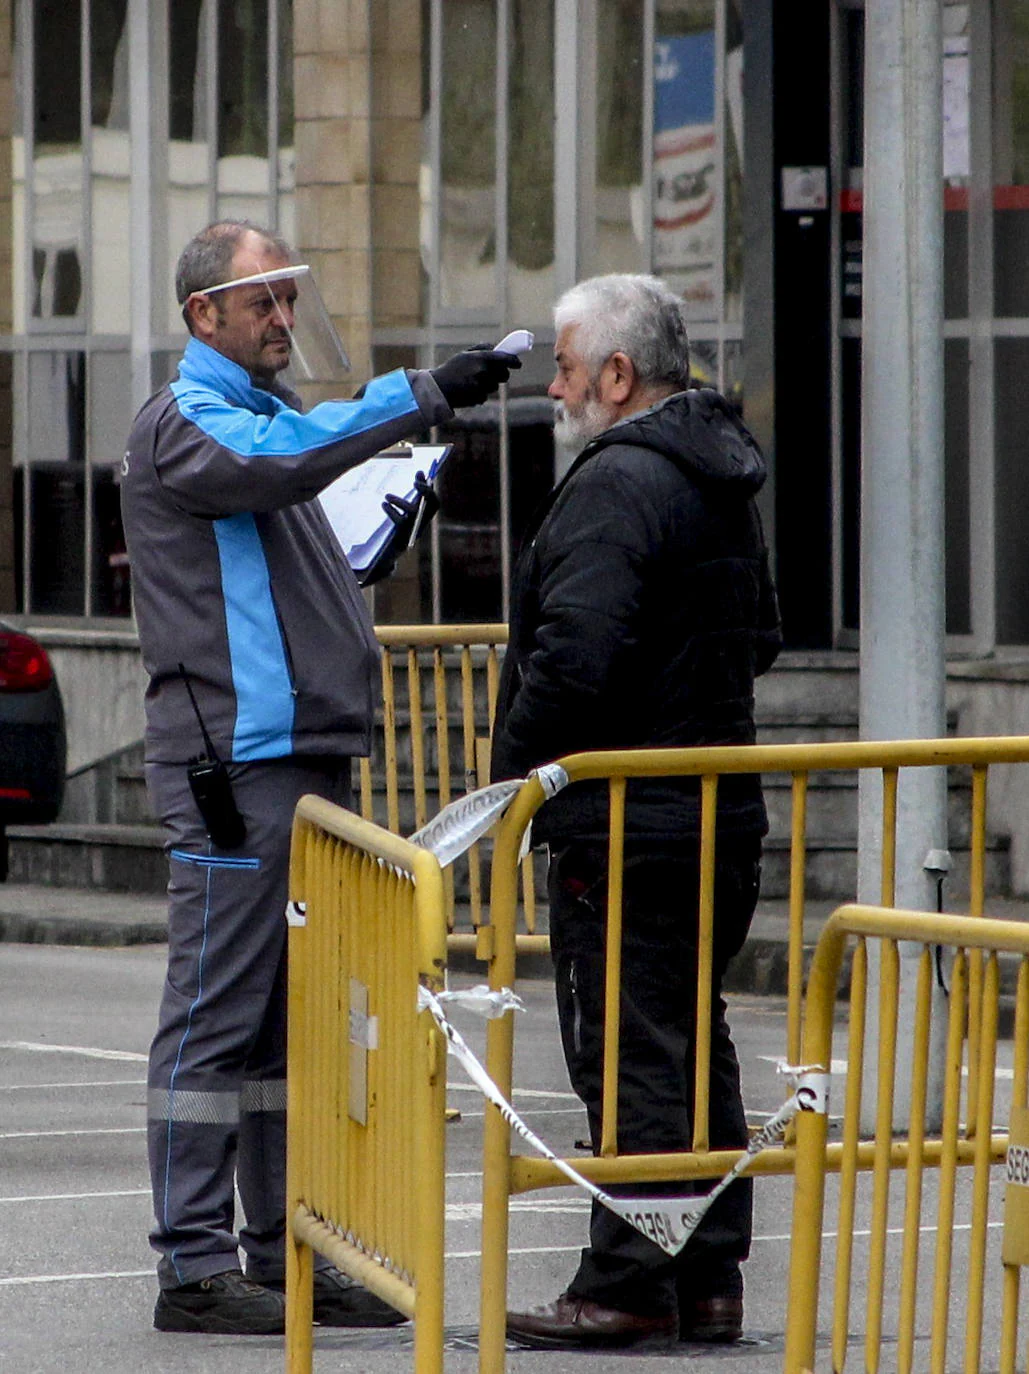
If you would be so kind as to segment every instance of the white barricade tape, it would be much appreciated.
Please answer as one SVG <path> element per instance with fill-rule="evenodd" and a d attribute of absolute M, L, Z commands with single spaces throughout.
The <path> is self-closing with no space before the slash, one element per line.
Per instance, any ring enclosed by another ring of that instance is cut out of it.
<path fill-rule="evenodd" d="M 446 1015 L 438 997 L 424 987 L 418 987 L 418 1010 L 428 1009 L 447 1040 L 448 1049 L 488 1100 L 495 1105 L 509 1125 L 530 1145 L 574 1183 L 673 1257 L 683 1249 L 713 1203 L 747 1168 L 761 1151 L 771 1146 L 782 1135 L 797 1112 L 819 1110 L 812 1102 L 828 1102 L 828 1075 L 818 1067 L 794 1071 L 798 1081 L 796 1092 L 750 1140 L 738 1162 L 706 1195 L 613 1197 L 587 1179 L 566 1161 L 559 1157 L 529 1128 L 506 1099 Z"/>
<path fill-rule="evenodd" d="M 445 867 L 465 852 L 492 827 L 504 812 L 526 780 L 519 779 L 496 783 L 472 792 L 450 803 L 423 827 L 410 836 L 410 842 L 435 854 L 441 866 Z M 567 772 L 558 764 L 546 764 L 529 775 L 538 779 L 548 800 L 568 783 Z M 527 827 L 523 848 L 527 850 L 528 836 L 532 827 Z"/>
<path fill-rule="evenodd" d="M 442 1004 L 453 1004 L 474 1012 L 487 1019 L 496 1019 L 508 1010 L 525 1011 L 526 1007 L 522 999 L 510 989 L 491 990 L 486 984 L 480 984 L 468 989 L 458 990 L 446 990 L 435 994 L 436 1000 Z"/>

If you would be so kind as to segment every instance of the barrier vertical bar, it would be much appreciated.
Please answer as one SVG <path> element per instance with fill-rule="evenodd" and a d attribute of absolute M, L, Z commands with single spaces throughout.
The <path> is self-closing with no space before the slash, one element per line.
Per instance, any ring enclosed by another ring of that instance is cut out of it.
<path fill-rule="evenodd" d="M 605 968 L 601 1143 L 600 1156 L 612 1156 L 618 1154 L 618 1086 L 620 1051 L 620 1015 L 623 907 L 624 834 L 626 778 L 612 778 L 609 787 L 609 838 L 605 951 Z"/>
<path fill-rule="evenodd" d="M 412 765 L 415 807 L 415 829 L 421 828 L 428 820 L 427 811 L 424 734 L 424 726 L 421 693 L 421 673 L 417 650 L 410 647 L 407 657 L 407 671 Z"/>
<path fill-rule="evenodd" d="M 701 779 L 701 815 L 697 961 L 697 988 L 695 1028 L 693 1146 L 695 1152 L 704 1152 L 709 1149 L 709 1107 L 713 963 L 715 858 L 718 774 L 704 774 Z"/>
<path fill-rule="evenodd" d="M 962 1078 L 962 1058 L 967 1000 L 968 965 L 965 951 L 959 950 L 952 964 L 945 1067 L 943 1120 L 941 1134 L 942 1142 L 938 1188 L 937 1239 L 934 1272 L 934 1293 L 930 1361 L 931 1374 L 944 1374 L 946 1364 L 955 1195 Z"/>
<path fill-rule="evenodd" d="M 421 1029 L 420 1048 L 426 1072 L 418 1074 L 416 1087 L 415 1154 L 418 1160 L 432 1161 L 432 1169 L 418 1169 L 419 1186 L 416 1194 L 419 1280 L 416 1296 L 415 1367 L 419 1374 L 442 1374 L 444 1341 L 445 1103 L 447 1054 L 443 1038 L 428 1010 L 416 1014 L 413 1007 L 406 1010 L 409 1017 Z M 445 939 L 433 919 L 433 912 L 444 899 L 442 876 L 436 860 L 427 854 L 417 856 L 414 863 L 414 913 L 416 922 L 418 970 L 420 979 L 434 990 L 441 990 L 446 961 Z"/>
<path fill-rule="evenodd" d="M 383 707 L 384 756 L 387 803 L 387 828 L 394 833 L 399 833 L 399 802 L 398 793 L 395 690 L 391 650 L 385 647 L 382 658 Z"/>
<path fill-rule="evenodd" d="M 883 801 L 881 879 L 881 905 L 892 908 L 895 904 L 896 868 L 897 796 L 899 771 L 896 767 L 883 768 Z"/>
<path fill-rule="evenodd" d="M 359 761 L 360 813 L 363 818 L 369 821 L 374 821 L 373 783 L 370 757 L 361 757 Z"/>
<path fill-rule="evenodd" d="M 475 790 L 479 784 L 476 754 L 474 691 L 473 667 L 470 649 L 466 644 L 461 650 L 461 679 L 464 764 L 466 793 Z M 482 922 L 482 909 L 481 864 L 478 844 L 472 846 L 467 855 L 469 886 L 470 915 L 473 928 L 477 928 Z"/>
<path fill-rule="evenodd" d="M 785 1334 L 784 1367 L 787 1374 L 801 1374 L 814 1368 L 824 1203 L 825 1153 L 829 1117 L 824 1112 L 803 1112 L 798 1115 L 789 1278 L 790 1301 Z M 802 1060 L 808 1064 L 830 1067 L 835 993 L 846 938 L 832 917 L 819 940 L 809 974 Z"/>
<path fill-rule="evenodd" d="M 904 1226 L 901 1268 L 899 1333 L 898 1338 L 898 1374 L 912 1374 L 917 1301 L 924 1142 L 928 1071 L 930 1014 L 933 969 L 931 951 L 926 946 L 919 961 L 915 1002 L 913 1058 L 911 1073 L 911 1113 L 908 1132 L 909 1152 L 906 1172 Z"/>
<path fill-rule="evenodd" d="M 890 1149 L 892 1137 L 896 1042 L 899 992 L 899 958 L 896 940 L 885 940 L 883 946 L 880 967 L 879 1030 L 879 1052 L 877 1070 L 877 1114 L 874 1145 L 873 1188 L 865 1351 L 865 1362 L 867 1374 L 877 1374 L 881 1345 L 883 1298 L 885 1287 L 885 1256 L 888 1222 L 890 1171 Z"/>
<path fill-rule="evenodd" d="M 853 1257 L 861 1099 L 862 1095 L 868 977 L 868 955 L 866 939 L 858 938 L 852 961 L 849 1007 L 848 1058 L 843 1126 L 838 1233 L 837 1237 L 833 1315 L 833 1369 L 844 1369 L 849 1336 L 850 1286 Z"/>
<path fill-rule="evenodd" d="M 503 1374 L 506 1324 L 507 1256 L 509 1227 L 508 1202 L 510 1191 L 510 1128 L 496 1107 L 487 1102 L 485 1110 L 483 1150 L 483 1193 L 479 1363 L 480 1374 Z M 494 936 L 488 983 L 494 991 L 515 985 L 515 925 L 517 905 L 517 857 L 526 817 L 542 797 L 541 785 L 534 779 L 519 792 L 497 828 L 491 878 L 490 907 Z M 514 1028 L 512 1011 L 488 1022 L 486 1069 L 504 1095 L 510 1097 Z"/>
<path fill-rule="evenodd" d="M 1029 958 L 1023 955 L 1020 961 L 1017 981 L 1013 1045 L 1014 1049 L 1012 1098 L 1011 1115 L 1027 1106 L 1027 1076 L 1029 1072 Z M 1020 1268 L 1016 1265 L 1004 1265 L 1003 1283 L 999 1374 L 1014 1374 L 1017 1359 L 1018 1309 L 1020 1286 Z"/>
<path fill-rule="evenodd" d="M 522 861 L 521 866 L 522 892 L 522 903 L 524 915 L 526 934 L 536 934 L 535 869 L 531 850 Z"/>
<path fill-rule="evenodd" d="M 433 653 L 433 677 L 439 806 L 442 810 L 451 800 L 452 795 L 448 705 L 447 700 L 446 669 L 441 648 L 435 647 Z M 453 930 L 455 921 L 454 865 L 448 865 L 444 872 L 444 889 L 448 930 Z"/>
<path fill-rule="evenodd" d="M 496 709 L 499 680 L 498 658 L 495 644 L 489 644 L 487 652 L 486 670 L 487 692 L 488 726 L 490 735 L 492 735 Z"/>
<path fill-rule="evenodd" d="M 970 882 L 970 915 L 983 916 L 985 901 L 985 845 L 987 790 L 987 766 L 975 764 L 972 775 Z M 983 957 L 981 950 L 971 949 L 970 954 L 969 979 L 969 1010 L 968 1033 L 969 1048 L 968 1115 L 968 1135 L 974 1134 L 978 1115 L 977 1108 L 979 1085 L 979 1054 L 982 1008 Z"/>
<path fill-rule="evenodd" d="M 796 771 L 792 776 L 791 836 L 790 863 L 788 962 L 787 1039 L 787 1055 L 790 1063 L 799 1063 L 801 1043 L 801 1009 L 803 986 L 803 927 L 805 904 L 805 875 L 808 773 Z"/>
<path fill-rule="evenodd" d="M 309 990 L 307 961 L 309 933 L 303 926 L 290 926 L 287 937 L 289 946 L 288 970 L 289 996 L 295 1026 L 287 1047 L 287 1113 L 295 1129 L 289 1133 L 287 1150 L 285 1276 L 290 1322 L 285 1341 L 287 1374 L 310 1374 L 313 1358 L 313 1253 L 310 1247 L 297 1239 L 291 1222 L 301 1201 L 300 1179 L 306 1171 L 308 1152 L 307 1073 L 311 1059 L 306 1050 L 306 1022 Z M 310 832 L 302 821 L 294 820 L 290 867 L 290 896 L 292 901 L 301 902 L 308 898 L 306 854 Z"/>
<path fill-rule="evenodd" d="M 966 1371 L 978 1371 L 981 1355 L 986 1247 L 989 1202 L 990 1162 L 999 994 L 999 967 L 996 953 L 992 951 L 986 961 L 983 981 L 981 1035 L 979 1050 L 979 1082 L 973 1179 L 973 1195 L 968 1270 L 968 1298 L 966 1318 L 965 1367 Z"/>

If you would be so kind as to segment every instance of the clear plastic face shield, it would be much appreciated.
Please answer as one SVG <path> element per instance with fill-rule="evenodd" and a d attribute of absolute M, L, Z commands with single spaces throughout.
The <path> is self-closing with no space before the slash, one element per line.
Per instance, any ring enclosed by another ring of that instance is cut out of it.
<path fill-rule="evenodd" d="M 288 383 L 340 383 L 350 371 L 350 361 L 307 264 L 294 264 L 233 279 L 193 294 L 198 297 L 212 297 L 228 328 L 241 331 L 236 360 L 256 375 L 279 376 Z"/>

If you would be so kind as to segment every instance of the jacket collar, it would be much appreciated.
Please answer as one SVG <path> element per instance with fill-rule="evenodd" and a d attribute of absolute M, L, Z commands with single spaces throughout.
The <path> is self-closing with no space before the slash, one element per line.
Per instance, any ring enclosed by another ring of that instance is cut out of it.
<path fill-rule="evenodd" d="M 179 367 L 179 376 L 185 380 L 213 387 L 228 401 L 255 412 L 272 414 L 283 408 L 284 402 L 267 389 L 257 386 L 246 370 L 221 353 L 194 337 L 190 337 Z"/>

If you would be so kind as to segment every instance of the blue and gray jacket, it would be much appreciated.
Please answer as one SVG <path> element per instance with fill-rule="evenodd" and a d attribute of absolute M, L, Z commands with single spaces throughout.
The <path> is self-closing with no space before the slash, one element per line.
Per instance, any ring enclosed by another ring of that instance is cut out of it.
<path fill-rule="evenodd" d="M 295 755 L 361 755 L 369 753 L 378 647 L 363 596 L 315 495 L 339 474 L 408 435 L 450 418 L 452 411 L 429 373 L 396 371 L 370 381 L 360 401 L 325 401 L 304 414 L 281 395 L 258 387 L 243 368 L 196 339 L 190 339 L 175 380 L 149 400 L 134 421 L 123 465 L 121 499 L 143 663 L 148 674 L 146 750 L 148 762 L 184 762 L 203 751 L 203 742 L 178 665 L 185 665 L 206 726 L 221 759 L 241 762 Z"/>

